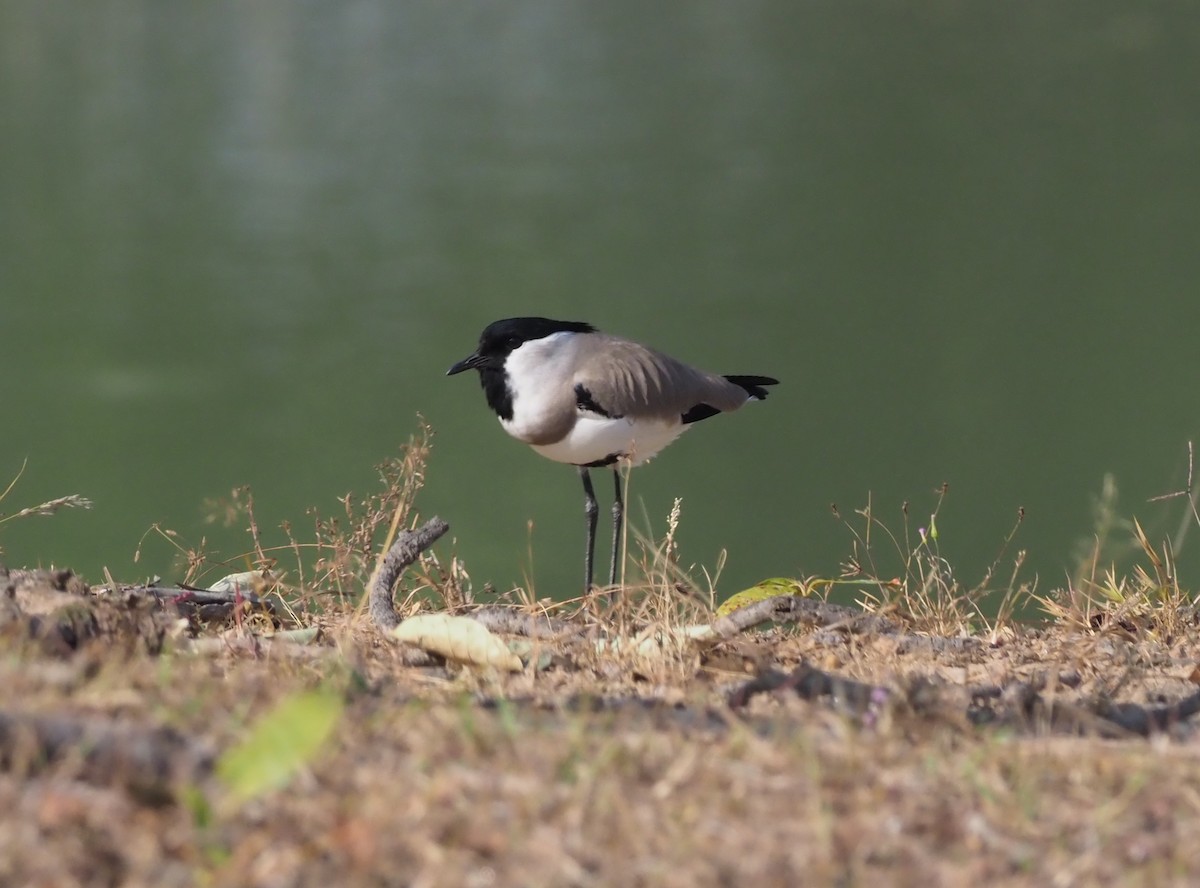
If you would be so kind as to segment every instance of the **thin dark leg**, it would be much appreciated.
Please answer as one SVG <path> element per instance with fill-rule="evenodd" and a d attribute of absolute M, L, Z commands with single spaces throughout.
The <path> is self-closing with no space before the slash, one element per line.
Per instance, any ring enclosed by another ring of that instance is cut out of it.
<path fill-rule="evenodd" d="M 588 468 L 580 465 L 579 470 L 585 493 L 585 511 L 587 526 L 587 543 L 585 553 L 585 596 L 592 588 L 595 535 L 598 515 L 598 506 Z"/>
<path fill-rule="evenodd" d="M 618 558 L 623 516 L 622 479 L 616 464 L 613 465 L 613 472 L 615 485 L 615 499 L 612 507 L 613 523 L 613 533 L 612 556 L 609 585 L 614 587 L 616 582 Z"/>

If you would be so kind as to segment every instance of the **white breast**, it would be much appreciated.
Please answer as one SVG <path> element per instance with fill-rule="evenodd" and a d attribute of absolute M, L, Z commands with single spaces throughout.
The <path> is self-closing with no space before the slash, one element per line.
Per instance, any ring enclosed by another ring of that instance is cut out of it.
<path fill-rule="evenodd" d="M 577 420 L 569 433 L 560 442 L 532 447 L 536 452 L 552 460 L 578 465 L 600 462 L 615 454 L 627 460 L 633 465 L 638 465 L 648 460 L 677 438 L 687 428 L 682 423 L 648 419 L 633 420 L 629 418 L 611 419 L 580 411 Z"/>

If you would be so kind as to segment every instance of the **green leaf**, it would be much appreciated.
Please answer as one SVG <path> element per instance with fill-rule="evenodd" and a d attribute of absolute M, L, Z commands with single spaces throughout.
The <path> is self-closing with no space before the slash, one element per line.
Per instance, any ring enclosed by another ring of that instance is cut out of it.
<path fill-rule="evenodd" d="M 243 740 L 223 754 L 217 764 L 217 775 L 235 802 L 242 803 L 286 785 L 298 770 L 312 762 L 338 722 L 343 706 L 341 695 L 323 687 L 291 695 L 257 720 Z"/>
<path fill-rule="evenodd" d="M 803 594 L 804 588 L 799 581 L 788 578 L 772 578 L 761 581 L 754 586 L 735 594 L 721 604 L 716 613 L 718 617 L 722 617 L 742 607 L 767 598 L 797 594 Z"/>

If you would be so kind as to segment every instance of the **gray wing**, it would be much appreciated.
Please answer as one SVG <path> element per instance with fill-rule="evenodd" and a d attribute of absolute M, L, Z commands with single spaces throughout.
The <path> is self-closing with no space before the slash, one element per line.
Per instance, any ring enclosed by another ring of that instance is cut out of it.
<path fill-rule="evenodd" d="M 594 335 L 587 338 L 587 352 L 581 356 L 573 379 L 577 403 L 581 408 L 615 417 L 683 416 L 699 406 L 706 405 L 715 413 L 737 409 L 749 399 L 746 390 L 718 375 L 704 372 L 640 344 L 619 338 Z"/>

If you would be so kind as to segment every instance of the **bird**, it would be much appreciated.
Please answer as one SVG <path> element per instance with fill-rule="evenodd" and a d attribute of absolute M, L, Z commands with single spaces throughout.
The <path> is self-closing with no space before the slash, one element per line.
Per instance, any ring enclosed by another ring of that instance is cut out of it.
<path fill-rule="evenodd" d="M 584 594 L 592 590 L 595 537 L 599 509 L 589 470 L 611 466 L 614 475 L 613 548 L 608 586 L 615 587 L 618 546 L 624 511 L 620 470 L 623 465 L 637 466 L 652 458 L 694 423 L 768 397 L 766 387 L 778 384 L 777 378 L 754 375 L 719 375 L 702 371 L 638 342 L 603 333 L 589 323 L 536 317 L 514 317 L 495 321 L 484 328 L 475 351 L 449 368 L 447 376 L 476 369 L 489 407 L 496 413 L 504 431 L 546 458 L 576 466 L 585 492 L 586 540 Z"/>

